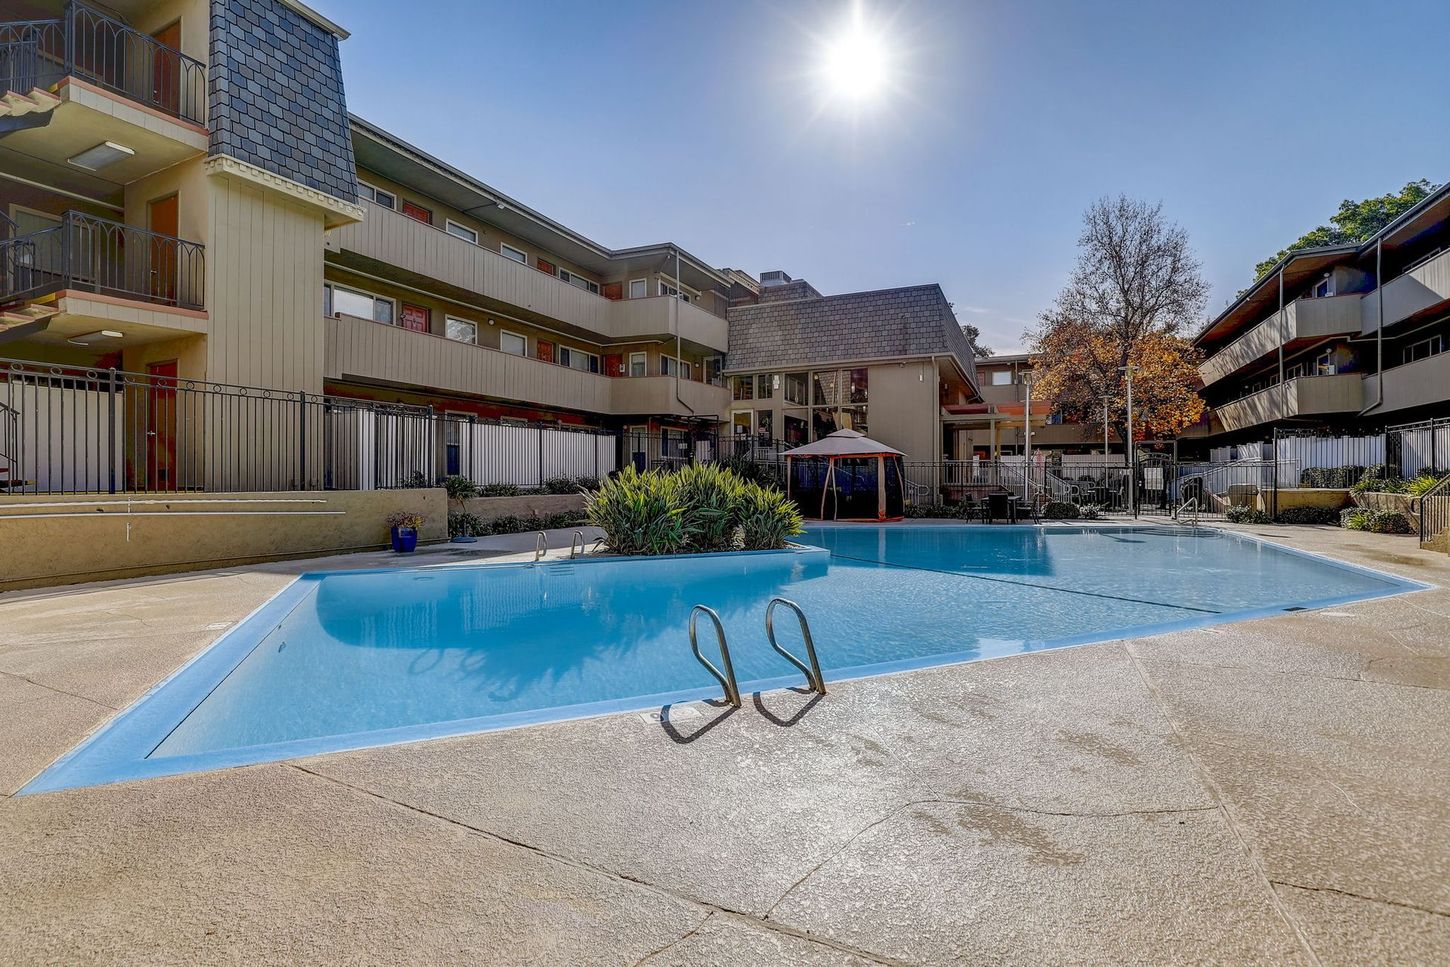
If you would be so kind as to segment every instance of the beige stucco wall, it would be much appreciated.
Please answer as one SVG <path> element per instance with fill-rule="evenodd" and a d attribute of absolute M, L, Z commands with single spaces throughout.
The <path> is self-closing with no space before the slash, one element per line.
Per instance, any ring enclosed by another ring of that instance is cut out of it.
<path fill-rule="evenodd" d="M 472 498 L 462 502 L 466 512 L 474 514 L 487 521 L 503 516 L 542 517 L 573 511 L 583 511 L 584 497 L 579 494 L 531 494 L 511 497 L 494 497 Z M 457 510 L 458 502 L 453 502 L 451 508 Z"/>
<path fill-rule="evenodd" d="M 1351 505 L 1350 491 L 1343 489 L 1311 488 L 1280 488 L 1277 492 L 1277 512 L 1304 507 L 1326 508 L 1338 510 Z M 1271 511 L 1275 496 L 1274 492 L 1261 492 L 1258 497 L 1260 510 Z"/>
<path fill-rule="evenodd" d="M 73 583 L 381 548 L 389 544 L 386 516 L 397 511 L 419 512 L 428 518 L 419 541 L 446 540 L 446 493 L 441 488 L 361 492 L 335 491 L 158 496 L 137 494 L 128 508 L 125 497 L 0 496 L 0 546 L 5 548 L 0 590 Z"/>

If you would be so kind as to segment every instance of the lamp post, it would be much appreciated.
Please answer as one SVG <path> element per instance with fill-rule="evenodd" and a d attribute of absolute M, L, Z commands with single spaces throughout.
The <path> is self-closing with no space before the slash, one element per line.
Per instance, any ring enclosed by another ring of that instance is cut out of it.
<path fill-rule="evenodd" d="M 1033 371 L 1029 370 L 1021 373 L 1020 379 L 1025 387 L 1024 436 L 1024 463 L 1023 467 L 1024 483 L 1024 501 L 1030 504 L 1031 500 L 1030 490 L 1031 452 L 1031 398 L 1032 386 L 1035 380 L 1035 375 Z"/>
<path fill-rule="evenodd" d="M 1125 452 L 1129 481 L 1129 508 L 1134 517 L 1137 517 L 1136 498 L 1136 477 L 1134 461 L 1133 402 L 1133 374 L 1135 367 L 1129 363 L 1118 370 L 1126 374 L 1126 400 L 1127 412 Z"/>
<path fill-rule="evenodd" d="M 1105 459 L 1104 461 L 1105 465 L 1110 452 L 1109 437 L 1109 398 L 1105 396 L 1104 401 L 1104 416 L 1103 420 L 1104 428 L 1104 449 L 1103 454 Z"/>

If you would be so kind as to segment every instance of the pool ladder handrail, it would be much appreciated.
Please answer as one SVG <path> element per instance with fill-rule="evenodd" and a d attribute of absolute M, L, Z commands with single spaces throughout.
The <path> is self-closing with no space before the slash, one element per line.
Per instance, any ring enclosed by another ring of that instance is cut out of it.
<path fill-rule="evenodd" d="M 808 620 L 802 608 L 796 603 L 783 597 L 778 596 L 771 599 L 765 612 L 765 629 L 771 647 L 806 676 L 808 686 L 814 691 L 822 695 L 827 694 Z M 773 616 L 775 608 L 781 604 L 794 611 L 798 619 L 809 663 L 809 666 L 779 644 L 777 640 L 773 624 Z"/>
<path fill-rule="evenodd" d="M 740 708 L 742 703 L 723 625 L 716 611 L 704 605 L 697 605 L 692 608 L 689 621 L 689 634 L 691 649 L 695 657 L 722 686 L 726 701 L 735 708 Z M 697 636 L 697 620 L 700 613 L 707 615 L 714 625 L 724 668 L 723 672 L 703 656 L 699 648 Z"/>
<path fill-rule="evenodd" d="M 547 534 L 541 530 L 537 534 L 534 563 L 538 563 L 544 556 L 547 552 L 548 548 Z"/>
<path fill-rule="evenodd" d="M 1177 509 L 1173 515 L 1176 520 L 1181 520 L 1185 511 L 1191 512 L 1191 526 L 1196 529 L 1199 525 L 1200 506 L 1197 496 L 1190 498 L 1182 503 Z"/>
<path fill-rule="evenodd" d="M 587 542 L 581 530 L 576 530 L 571 537 L 569 559 L 573 561 L 577 557 L 587 553 Z"/>

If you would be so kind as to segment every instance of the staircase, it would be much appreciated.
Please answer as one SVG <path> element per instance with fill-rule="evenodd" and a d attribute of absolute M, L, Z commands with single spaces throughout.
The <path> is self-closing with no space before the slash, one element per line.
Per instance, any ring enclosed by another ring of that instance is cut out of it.
<path fill-rule="evenodd" d="M 1419 498 L 1419 527 L 1420 545 L 1422 549 L 1433 550 L 1450 553 L 1450 476 L 1447 476 Z"/>

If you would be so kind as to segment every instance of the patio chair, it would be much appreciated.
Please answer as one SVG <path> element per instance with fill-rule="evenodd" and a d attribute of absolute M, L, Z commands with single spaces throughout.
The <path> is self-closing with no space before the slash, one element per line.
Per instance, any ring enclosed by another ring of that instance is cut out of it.
<path fill-rule="evenodd" d="M 986 515 L 986 522 L 995 523 L 998 517 L 1010 523 L 1015 523 L 1017 516 L 1017 507 L 1014 495 L 1004 491 L 987 494 Z"/>

